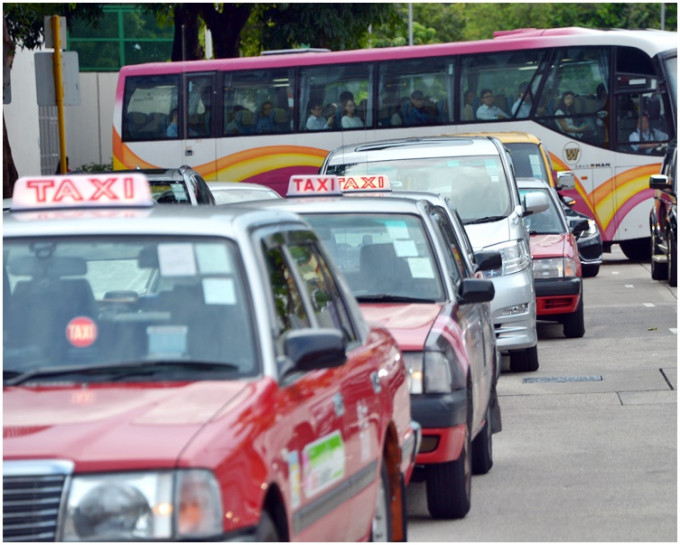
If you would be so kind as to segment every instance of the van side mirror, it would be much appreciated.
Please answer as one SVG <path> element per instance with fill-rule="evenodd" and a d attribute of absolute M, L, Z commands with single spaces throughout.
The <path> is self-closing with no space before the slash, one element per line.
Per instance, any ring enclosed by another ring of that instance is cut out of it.
<path fill-rule="evenodd" d="M 557 173 L 557 189 L 563 190 L 575 188 L 575 177 L 572 171 L 561 171 Z"/>
<path fill-rule="evenodd" d="M 548 195 L 543 192 L 532 192 L 525 195 L 523 201 L 524 212 L 524 216 L 526 216 L 547 210 L 549 207 Z"/>

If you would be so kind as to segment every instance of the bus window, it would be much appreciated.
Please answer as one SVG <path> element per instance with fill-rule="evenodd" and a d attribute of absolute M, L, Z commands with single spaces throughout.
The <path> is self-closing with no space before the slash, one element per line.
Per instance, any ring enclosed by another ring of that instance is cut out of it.
<path fill-rule="evenodd" d="M 660 93 L 648 92 L 650 93 L 639 93 L 623 94 L 618 96 L 617 147 L 619 151 L 650 155 L 664 155 L 672 128 L 668 128 L 665 112 L 663 97 Z"/>
<path fill-rule="evenodd" d="M 293 69 L 265 69 L 224 73 L 222 94 L 223 114 L 222 135 L 229 136 L 255 134 L 286 133 L 292 131 L 293 98 L 295 95 Z"/>
<path fill-rule="evenodd" d="M 382 63 L 379 68 L 378 117 L 378 127 L 423 124 L 441 124 L 452 120 L 453 88 L 453 61 L 442 56 L 415 60 L 404 60 Z M 422 104 L 414 105 L 416 99 L 411 99 L 418 96 L 422 93 Z M 417 108 L 423 113 L 419 117 Z"/>
<path fill-rule="evenodd" d="M 608 147 L 609 104 L 607 99 L 609 78 L 610 48 L 584 47 L 569 47 L 557 50 L 540 99 L 537 114 L 546 118 L 540 121 L 550 128 L 560 127 L 556 119 L 564 119 L 569 121 L 569 125 L 584 130 L 577 132 L 568 132 L 571 137 L 602 147 Z M 573 103 L 565 108 L 564 99 L 568 93 L 573 94 Z"/>
<path fill-rule="evenodd" d="M 157 140 L 169 138 L 166 133 L 170 120 L 172 111 L 178 108 L 179 77 L 175 75 L 155 76 L 131 77 L 126 80 L 123 105 L 122 130 L 122 141 Z"/>
<path fill-rule="evenodd" d="M 191 76 L 187 82 L 187 94 L 188 98 L 187 111 L 187 126 L 189 138 L 201 138 L 210 136 L 212 132 L 211 128 L 213 119 L 213 76 L 201 76 L 195 77 Z"/>
<path fill-rule="evenodd" d="M 482 90 L 490 90 L 486 95 L 493 95 L 494 101 L 488 106 L 494 106 L 509 118 L 527 118 L 533 107 L 533 98 L 540 83 L 540 75 L 538 68 L 544 53 L 538 50 L 530 50 L 507 53 L 496 52 L 485 54 L 464 56 L 461 63 L 461 85 L 458 99 L 461 121 L 477 121 L 477 112 L 483 103 L 480 95 Z M 465 99 L 469 93 L 469 101 Z"/>
<path fill-rule="evenodd" d="M 301 107 L 298 119 L 298 126 L 301 131 L 305 131 L 308 118 L 310 114 L 309 108 L 312 103 L 319 103 L 323 106 L 324 118 L 332 118 L 329 128 L 334 129 L 340 129 L 343 103 L 348 98 L 353 100 L 356 105 L 356 115 L 361 119 L 364 127 L 371 127 L 373 122 L 372 117 L 373 103 L 372 96 L 374 64 L 365 63 L 348 65 L 328 65 L 312 67 L 301 67 L 300 72 L 300 103 Z"/>

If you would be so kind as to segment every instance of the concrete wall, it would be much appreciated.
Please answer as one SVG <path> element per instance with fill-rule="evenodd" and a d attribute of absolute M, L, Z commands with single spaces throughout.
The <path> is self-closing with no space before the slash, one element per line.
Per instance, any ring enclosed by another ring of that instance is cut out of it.
<path fill-rule="evenodd" d="M 35 51 L 18 50 L 11 72 L 12 103 L 4 106 L 4 117 L 15 163 L 20 176 L 53 173 L 58 161 L 58 131 L 53 130 L 55 123 L 44 118 L 51 116 L 56 119 L 56 108 L 37 107 L 34 58 Z M 80 73 L 80 106 L 65 106 L 66 151 L 71 169 L 76 169 L 83 165 L 112 163 L 112 119 L 117 73 Z M 41 151 L 44 156 L 41 169 Z M 42 122 L 42 135 L 40 128 Z"/>

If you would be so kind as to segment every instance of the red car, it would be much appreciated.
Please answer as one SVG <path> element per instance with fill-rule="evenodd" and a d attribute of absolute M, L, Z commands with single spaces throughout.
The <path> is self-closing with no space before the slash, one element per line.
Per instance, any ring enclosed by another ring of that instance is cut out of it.
<path fill-rule="evenodd" d="M 582 282 L 582 270 L 575 235 L 588 229 L 588 221 L 584 220 L 570 228 L 555 191 L 541 180 L 519 178 L 517 181 L 521 199 L 527 194 L 542 192 L 549 196 L 549 206 L 547 210 L 525 216 L 524 221 L 529 230 L 534 282 L 537 304 L 537 320 L 562 323 L 564 335 L 571 338 L 582 337 L 585 333 Z"/>

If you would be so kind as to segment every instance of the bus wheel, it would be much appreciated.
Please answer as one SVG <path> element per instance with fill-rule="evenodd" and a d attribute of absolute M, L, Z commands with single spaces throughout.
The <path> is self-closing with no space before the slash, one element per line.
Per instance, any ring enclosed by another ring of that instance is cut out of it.
<path fill-rule="evenodd" d="M 642 239 L 636 239 L 619 242 L 622 251 L 630 261 L 649 261 L 651 258 L 651 242 L 647 237 Z"/>

